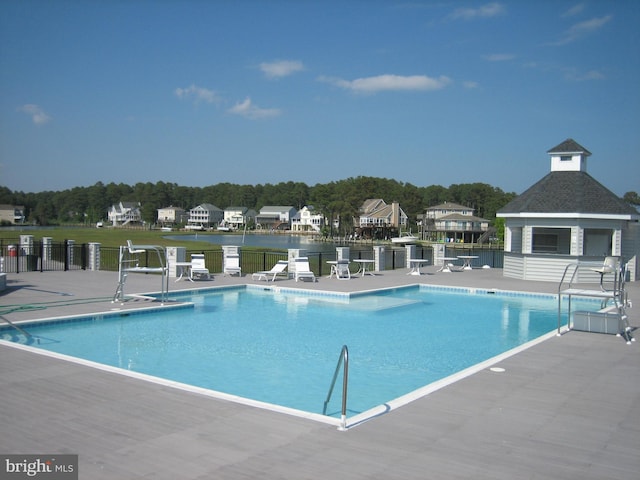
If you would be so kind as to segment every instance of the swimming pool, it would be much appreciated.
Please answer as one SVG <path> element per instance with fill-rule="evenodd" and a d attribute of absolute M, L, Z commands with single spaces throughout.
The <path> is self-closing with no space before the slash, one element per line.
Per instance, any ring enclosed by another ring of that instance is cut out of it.
<path fill-rule="evenodd" d="M 305 412 L 322 413 L 325 399 L 343 344 L 349 347 L 348 415 L 357 415 L 501 354 L 555 330 L 557 326 L 557 298 L 551 295 L 529 295 L 498 291 L 420 286 L 405 287 L 363 294 L 341 294 L 249 285 L 238 287 L 175 293 L 171 297 L 190 305 L 146 313 L 114 314 L 21 326 L 33 336 L 30 346 L 131 371 Z M 341 390 L 339 382 L 326 413 L 335 417 L 340 415 Z M 0 328 L 0 339 L 24 343 L 27 339 L 13 328 Z M 579 308 L 596 311 L 600 303 L 584 300 Z"/>

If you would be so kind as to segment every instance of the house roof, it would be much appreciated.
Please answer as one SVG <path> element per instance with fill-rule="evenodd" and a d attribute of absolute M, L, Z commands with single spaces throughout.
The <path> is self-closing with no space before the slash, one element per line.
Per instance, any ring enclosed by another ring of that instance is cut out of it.
<path fill-rule="evenodd" d="M 570 138 L 549 150 L 546 152 L 550 154 L 557 153 L 582 153 L 586 156 L 592 155 L 590 152 L 575 141 Z"/>
<path fill-rule="evenodd" d="M 552 171 L 497 212 L 499 216 L 527 213 L 560 214 L 589 214 L 619 216 L 630 216 L 630 218 L 638 218 L 638 212 L 630 205 L 625 202 L 585 172 L 579 171 Z"/>
<path fill-rule="evenodd" d="M 366 214 L 373 212 L 385 206 L 386 204 L 383 199 L 376 198 L 374 199 L 366 199 L 360 208 L 360 211 Z"/>
<path fill-rule="evenodd" d="M 129 208 L 131 209 L 136 208 L 140 206 L 140 204 L 139 202 L 131 201 L 123 201 L 119 204 L 124 208 Z"/>
<path fill-rule="evenodd" d="M 483 222 L 489 222 L 489 220 L 479 217 L 471 215 L 465 215 L 458 213 L 453 213 L 445 215 L 435 219 L 436 222 L 449 221 L 453 221 L 478 222 L 482 223 Z"/>
<path fill-rule="evenodd" d="M 179 207 L 170 206 L 168 207 L 164 207 L 157 209 L 160 210 L 172 210 L 177 212 L 178 211 L 185 211 L 184 209 Z"/>
<path fill-rule="evenodd" d="M 296 209 L 292 206 L 280 206 L 276 205 L 274 206 L 264 206 L 260 209 L 260 213 L 262 214 L 279 213 L 284 212 L 288 212 Z"/>
<path fill-rule="evenodd" d="M 387 204 L 379 206 L 377 210 L 367 212 L 362 214 L 361 217 L 389 218 L 393 215 L 393 205 L 385 205 Z M 399 212 L 398 210 L 399 215 L 406 218 L 407 217 L 404 211 L 399 206 Z"/>
<path fill-rule="evenodd" d="M 428 209 L 426 210 L 447 210 L 466 211 L 470 210 L 473 211 L 474 209 L 473 208 L 454 203 L 450 202 L 446 202 L 441 204 L 426 208 Z"/>

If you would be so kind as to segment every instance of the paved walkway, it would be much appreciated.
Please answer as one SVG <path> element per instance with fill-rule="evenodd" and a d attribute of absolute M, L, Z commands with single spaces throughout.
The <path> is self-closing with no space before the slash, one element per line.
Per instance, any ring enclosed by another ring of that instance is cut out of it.
<path fill-rule="evenodd" d="M 640 468 L 640 342 L 629 345 L 616 336 L 571 332 L 559 337 L 553 337 L 500 362 L 503 374 L 485 369 L 389 413 L 340 433 L 331 425 L 243 405 L 132 378 L 0 344 L 0 453 L 78 453 L 81 479 L 233 479 L 256 478 L 281 479 L 418 479 L 512 479 L 517 478 L 580 479 L 636 479 Z M 145 299 L 112 305 L 117 275 L 111 272 L 30 272 L 9 276 L 9 291 L 0 294 L 0 310 L 10 310 L 9 306 L 31 305 L 2 316 L 13 321 L 150 306 Z M 443 274 L 427 268 L 428 275 L 413 277 L 399 271 L 345 281 L 323 278 L 315 284 L 280 281 L 278 285 L 341 291 L 352 291 L 421 282 L 436 284 L 556 293 L 557 285 L 503 279 L 499 269 Z M 172 282 L 171 289 L 253 282 L 249 276 L 238 280 L 216 275 L 210 283 Z M 158 291 L 157 278 L 131 275 L 127 292 Z M 640 300 L 640 285 L 630 284 L 630 296 L 636 305 Z M 639 315 L 631 309 L 631 324 L 638 326 Z"/>

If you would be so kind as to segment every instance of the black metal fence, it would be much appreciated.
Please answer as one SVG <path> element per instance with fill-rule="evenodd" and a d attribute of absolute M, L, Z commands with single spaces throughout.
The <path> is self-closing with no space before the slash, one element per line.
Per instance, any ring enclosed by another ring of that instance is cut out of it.
<path fill-rule="evenodd" d="M 69 239 L 62 242 L 51 242 L 35 241 L 29 244 L 21 244 L 17 241 L 0 240 L 0 271 L 8 273 L 18 273 L 28 271 L 60 271 L 93 269 L 108 271 L 117 271 L 119 262 L 119 247 L 100 247 L 97 254 L 92 244 L 77 244 Z M 269 269 L 280 260 L 288 260 L 288 251 L 263 251 L 246 249 L 241 252 L 241 271 L 248 274 Z M 503 254 L 502 249 L 462 246 L 456 244 L 445 248 L 445 256 L 469 255 L 479 257 L 471 262 L 473 267 L 488 265 L 493 268 L 503 268 Z M 406 249 L 402 247 L 385 246 L 382 262 L 385 270 L 406 268 Z M 317 275 L 321 276 L 330 273 L 330 266 L 326 262 L 336 260 L 337 252 L 307 252 L 312 271 Z M 204 253 L 206 266 L 212 273 L 223 272 L 223 253 L 220 248 L 207 250 L 186 250 L 187 260 L 194 253 Z M 428 260 L 433 265 L 433 247 L 417 245 L 413 254 L 417 258 Z M 140 266 L 158 267 L 158 257 L 151 252 L 146 252 L 140 256 Z M 350 260 L 363 259 L 374 260 L 373 248 L 369 250 L 350 250 Z"/>
<path fill-rule="evenodd" d="M 88 264 L 88 244 L 76 244 L 72 241 L 46 243 L 39 241 L 27 244 L 21 244 L 17 242 L 9 242 L 0 240 L 0 270 L 6 273 L 18 273 L 28 271 L 62 271 L 86 269 Z"/>

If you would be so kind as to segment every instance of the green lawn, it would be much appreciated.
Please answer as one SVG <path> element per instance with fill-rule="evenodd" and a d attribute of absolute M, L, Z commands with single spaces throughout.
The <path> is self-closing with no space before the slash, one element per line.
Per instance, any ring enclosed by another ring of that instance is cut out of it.
<path fill-rule="evenodd" d="M 94 228 L 58 227 L 60 228 L 36 229 L 27 229 L 20 231 L 0 228 L 0 240 L 4 243 L 17 240 L 21 234 L 32 235 L 35 241 L 39 241 L 44 237 L 51 237 L 55 243 L 67 240 L 73 240 L 78 244 L 96 242 L 105 247 L 117 247 L 121 245 L 125 245 L 127 240 L 131 240 L 135 244 L 141 244 L 167 246 L 184 246 L 184 242 L 162 238 L 167 235 L 193 235 L 189 232 L 163 232 L 156 230 L 141 230 L 106 228 Z M 188 241 L 189 249 L 205 249 L 209 250 L 220 248 L 219 246 L 208 242 L 200 242 Z M 216 234 L 198 233 L 199 236 Z"/>

